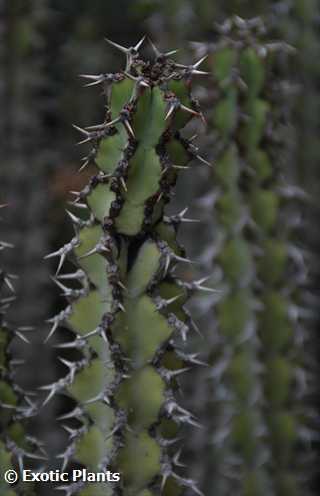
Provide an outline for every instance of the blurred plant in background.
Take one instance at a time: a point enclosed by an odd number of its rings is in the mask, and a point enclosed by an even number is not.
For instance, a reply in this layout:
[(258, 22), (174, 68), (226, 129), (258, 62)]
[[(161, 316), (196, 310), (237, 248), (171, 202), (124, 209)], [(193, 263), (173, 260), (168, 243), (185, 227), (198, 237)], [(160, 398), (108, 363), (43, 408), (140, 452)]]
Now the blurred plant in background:
[[(50, 8), (47, 1), (36, 2), (32, 1), (22, 2), (3, 0), (0, 5), (1, 15), (1, 35), (0, 60), (1, 74), (0, 97), (2, 113), (1, 124), (1, 146), (3, 162), (1, 169), (1, 197), (8, 205), (2, 226), (3, 237), (15, 245), (15, 250), (7, 250), (4, 256), (6, 266), (10, 272), (20, 275), (15, 284), (17, 295), (16, 303), (8, 310), (8, 315), (14, 326), (41, 326), (47, 317), (54, 299), (48, 283), (49, 272), (43, 261), (44, 254), (49, 250), (50, 238), (55, 232), (55, 224), (50, 232), (48, 222), (49, 217), (50, 199), (47, 194), (47, 183), (50, 165), (54, 164), (57, 157), (50, 143), (50, 126), (51, 104), (49, 91), (50, 77), (46, 72), (48, 60), (46, 30), (51, 18)], [(19, 385), (27, 390), (39, 386), (39, 369), (42, 377), (48, 380), (55, 375), (55, 368), (51, 359), (51, 353), (43, 348), (41, 333), (28, 333), (31, 345), (27, 346), (17, 339), (13, 340), (12, 347), (15, 357), (23, 358), (25, 362), (16, 373), (16, 379)], [(30, 433), (39, 432), (53, 445), (55, 440), (53, 412), (48, 411), (47, 416), (31, 420)]]
[[(42, 447), (42, 443), (30, 435), (30, 426), (28, 422), (37, 414), (37, 407), (33, 394), (19, 386), (16, 379), (17, 371), (24, 364), (24, 360), (18, 359), (12, 354), (12, 342), (16, 336), (25, 346), (28, 341), (26, 334), (29, 329), (25, 327), (16, 328), (9, 324), (7, 315), (11, 304), (15, 301), (15, 291), (13, 283), (17, 278), (6, 271), (3, 259), (3, 253), (8, 249), (15, 249), (11, 244), (2, 239), (0, 245), (1, 264), (0, 271), (0, 402), (1, 410), (0, 433), (0, 470), (3, 475), (8, 471), (17, 470), (22, 471), (28, 462), (45, 459), (46, 455)], [(12, 496), (18, 493), (32, 496), (34, 487), (32, 483), (28, 485), (19, 480), (13, 492), (8, 485), (4, 477), (1, 477), (0, 486), (1, 495)]]
[[(266, 40), (264, 26), (258, 18), (248, 22), (235, 18), (225, 22), (215, 44), (208, 48), (210, 66), (219, 91), (213, 104), (213, 149), (218, 150), (214, 179), (215, 193), (214, 211), (218, 221), (214, 241), (216, 282), (222, 289), (221, 298), (215, 304), (215, 322), (222, 339), (213, 345), (214, 359), (212, 373), (215, 382), (212, 394), (220, 406), (222, 423), (213, 427), (214, 451), (213, 459), (218, 459), (222, 466), (216, 479), (223, 478), (218, 493), (229, 494), (239, 483), (242, 494), (299, 494), (299, 484), (303, 484), (305, 494), (309, 491), (305, 478), (311, 469), (310, 452), (307, 446), (312, 434), (307, 404), (310, 399), (311, 379), (300, 343), (308, 344), (312, 335), (305, 332), (305, 312), (300, 307), (303, 291), (307, 274), (305, 252), (297, 237), (300, 204), (293, 207), (295, 196), (299, 201), (301, 193), (288, 185), (288, 179), (285, 175), (288, 160), (287, 123), (290, 114), (290, 85), (277, 77), (277, 58), (283, 63), (283, 52), (293, 50), (284, 44)], [(231, 454), (223, 454), (231, 444)], [(210, 470), (208, 476), (208, 488), (211, 475)]]

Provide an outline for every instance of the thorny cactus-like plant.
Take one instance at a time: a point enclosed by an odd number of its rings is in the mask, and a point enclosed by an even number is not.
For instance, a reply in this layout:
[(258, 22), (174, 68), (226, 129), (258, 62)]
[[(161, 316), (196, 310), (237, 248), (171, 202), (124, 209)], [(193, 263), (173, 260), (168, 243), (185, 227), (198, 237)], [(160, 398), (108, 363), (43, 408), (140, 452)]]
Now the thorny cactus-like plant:
[[(4, 496), (13, 496), (17, 495), (32, 496), (33, 492), (33, 485), (20, 483), (11, 488), (4, 479), (4, 474), (9, 470), (17, 470), (20, 474), (24, 467), (26, 459), (43, 458), (43, 456), (37, 455), (34, 448), (37, 446), (41, 448), (40, 444), (34, 439), (27, 436), (23, 425), (26, 419), (35, 415), (36, 406), (29, 394), (21, 389), (15, 382), (15, 368), (21, 364), (21, 360), (13, 359), (10, 353), (10, 346), (14, 336), (20, 337), (23, 341), (27, 341), (24, 332), (28, 328), (23, 328), (13, 331), (6, 321), (6, 312), (10, 304), (14, 299), (14, 288), (12, 282), (13, 276), (5, 272), (1, 266), (0, 273), (0, 409), (1, 413), (0, 420), (0, 471), (2, 475), (0, 482), (0, 493)], [(13, 246), (4, 241), (0, 241), (0, 253)]]
[[(209, 48), (209, 67), (214, 78), (215, 100), (209, 120), (214, 134), (214, 149), (216, 153), (213, 177), (215, 190), (212, 196), (214, 221), (213, 258), (213, 283), (220, 292), (214, 298), (213, 313), (214, 337), (210, 361), (213, 365), (210, 375), (213, 380), (213, 402), (209, 407), (213, 417), (212, 425), (213, 435), (206, 438), (205, 443), (212, 453), (211, 469), (206, 475), (208, 489), (211, 485), (218, 495), (240, 494), (248, 496), (272, 494), (264, 464), (268, 453), (263, 437), (265, 430), (262, 408), (261, 367), (258, 354), (259, 343), (254, 288), (256, 274), (251, 243), (247, 233), (248, 214), (242, 179), (243, 169), (242, 146), (238, 138), (245, 111), (240, 106), (243, 91), (238, 66), (245, 54), (245, 50), (230, 38), (229, 33), (218, 37), (218, 42)], [(223, 28), (231, 27), (228, 21)], [(212, 259), (207, 261), (212, 267)]]
[[(262, 305), (257, 314), (261, 344), (261, 356), (264, 367), (263, 381), (265, 396), (265, 416), (271, 457), (268, 466), (275, 494), (289, 495), (308, 494), (310, 488), (306, 487), (304, 478), (308, 473), (311, 452), (306, 449), (312, 437), (308, 417), (308, 395), (310, 391), (310, 369), (305, 362), (302, 348), (308, 340), (304, 327), (306, 323), (305, 318), (308, 313), (304, 307), (304, 289), (307, 279), (305, 253), (298, 238), (301, 225), (301, 211), (295, 201), (304, 197), (304, 193), (293, 187), (289, 187), (283, 177), (282, 171), (287, 172), (286, 155), (283, 151), (287, 114), (287, 105), (283, 103), (286, 87), (272, 71), (272, 58), (284, 54), (288, 47), (264, 43), (260, 45), (253, 40), (244, 51), (241, 63), (241, 73), (247, 88), (244, 107), (248, 120), (241, 130), (244, 162), (248, 165), (248, 188), (246, 194), (252, 222), (252, 240), (256, 263), (255, 291)], [(270, 68), (265, 59), (271, 58)], [(298, 456), (300, 449), (303, 456)]]
[[(87, 214), (86, 219), (70, 214), (76, 233), (70, 243), (48, 257), (60, 257), (55, 281), (70, 302), (65, 310), (52, 319), (51, 337), (59, 325), (69, 329), (73, 336), (70, 342), (62, 343), (59, 347), (80, 351), (79, 359), (71, 362), (61, 358), (67, 369), (67, 375), (55, 383), (44, 387), (48, 392), (46, 403), (57, 393), (67, 393), (76, 401), (75, 409), (60, 417), (70, 436), (70, 443), (62, 456), (64, 469), (71, 461), (94, 471), (109, 469), (121, 473), (120, 491), (122, 495), (180, 494), (182, 486), (197, 490), (195, 483), (179, 473), (178, 441), (179, 431), (184, 424), (196, 424), (194, 417), (179, 404), (176, 395), (179, 389), (178, 376), (198, 361), (197, 355), (184, 352), (183, 344), (193, 323), (183, 307), (189, 293), (201, 283), (182, 283), (174, 273), (178, 262), (190, 263), (176, 239), (178, 226), (185, 220), (185, 211), (173, 217), (164, 216), (164, 207), (169, 202), (179, 172), (194, 157), (205, 163), (190, 140), (182, 136), (181, 131), (194, 116), (201, 117), (196, 101), (190, 97), (191, 78), (195, 74), (201, 74), (197, 64), (190, 66), (178, 65), (169, 58), (173, 52), (162, 54), (154, 47), (155, 60), (146, 62), (138, 55), (142, 40), (136, 46), (128, 49), (109, 42), (125, 54), (127, 62), (125, 71), (114, 74), (85, 75), (90, 85), (103, 85), (106, 101), (105, 121), (101, 124), (84, 129), (76, 127), (84, 136), (83, 142), (92, 144), (92, 148), (83, 165), (95, 164), (97, 171), (86, 188), (76, 195), (74, 205)], [(80, 482), (64, 487), (67, 495), (95, 496), (114, 493), (116, 485), (94, 484), (87, 485)], [(68, 254), (76, 266), (75, 273), (62, 274), (61, 269)], [(65, 287), (65, 281), (76, 281), (81, 285), (76, 288)]]
[[(5, 473), (5, 471), (13, 468), (13, 462), (10, 447), (11, 440), (7, 435), (12, 418), (12, 409), (4, 409), (10, 405), (13, 409), (17, 403), (17, 398), (14, 390), (11, 384), (11, 380), (12, 372), (10, 368), (10, 359), (8, 355), (8, 350), (12, 335), (5, 322), (5, 311), (12, 298), (8, 297), (7, 290), (13, 293), (13, 287), (9, 276), (1, 269), (0, 274), (1, 278), (0, 283), (0, 328), (1, 332), (0, 336), (1, 354), (0, 362), (1, 366), (0, 385), (0, 403), (2, 412), (0, 425), (1, 427), (0, 450), (0, 463), (1, 473)], [(0, 485), (1, 491), (8, 496), (15, 495), (13, 491), (9, 490), (5, 481), (1, 480)], [(12, 246), (2, 241), (0, 243), (0, 251)]]
[(218, 378), (217, 400), (223, 401), (224, 417), (223, 430), (216, 432), (218, 441), (216, 457), (222, 459), (218, 494), (231, 494), (233, 488), (237, 488), (236, 492), (247, 495), (301, 495), (298, 480), (305, 472), (299, 464), (297, 447), (305, 444), (305, 435), (308, 431), (304, 417), (307, 412), (304, 399), (306, 378), (301, 347), (304, 337), (302, 318), (303, 314), (298, 302), (302, 295), (298, 285), (305, 282), (306, 273), (303, 261), (303, 252), (296, 243), (297, 239), (290, 219), (297, 220), (297, 215), (292, 212), (288, 196), (295, 197), (296, 189), (287, 187), (282, 177), (287, 168), (284, 138), (287, 110), (283, 100), (283, 87), (277, 76), (277, 54), (288, 48), (284, 44), (264, 41), (265, 28), (260, 21), (235, 18), (222, 25), (223, 38), (213, 46), (211, 59), (214, 77), (219, 88), (213, 117), (218, 155), (215, 174), (219, 187), (215, 205), (216, 215), (219, 226), (215, 264), (220, 270), (219, 275), (224, 294), (215, 307), (217, 326), (224, 350), (222, 358), (213, 368), (213, 376)]

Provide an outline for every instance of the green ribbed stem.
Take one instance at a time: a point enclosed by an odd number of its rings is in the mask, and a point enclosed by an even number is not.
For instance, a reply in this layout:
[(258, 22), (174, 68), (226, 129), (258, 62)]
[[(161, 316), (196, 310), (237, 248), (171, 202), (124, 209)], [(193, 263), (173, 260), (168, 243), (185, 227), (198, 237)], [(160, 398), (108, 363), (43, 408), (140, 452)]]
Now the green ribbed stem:
[[(178, 174), (197, 152), (195, 147), (179, 133), (194, 116), (200, 117), (196, 103), (190, 96), (192, 68), (180, 68), (166, 56), (156, 53), (155, 61), (145, 62), (141, 60), (137, 49), (127, 50), (127, 72), (88, 77), (103, 86), (107, 96), (105, 122), (93, 130), (79, 130), (92, 146), (86, 161), (96, 168), (96, 173), (75, 201), (75, 206), (85, 204), (85, 218), (79, 219), (71, 215), (76, 233), (73, 241), (55, 254), (63, 261), (69, 252), (77, 268), (75, 274), (63, 276), (58, 269), (57, 282), (71, 301), (66, 310), (52, 319), (52, 334), (59, 324), (66, 327), (74, 334), (68, 346), (80, 350), (82, 357), (73, 362), (64, 361), (68, 374), (57, 383), (47, 386), (49, 400), (57, 392), (68, 392), (75, 401), (75, 409), (60, 418), (70, 434), (70, 443), (61, 457), (65, 468), (69, 462), (76, 462), (94, 472), (108, 468), (121, 473), (120, 492), (124, 495), (141, 495), (150, 493), (170, 495), (180, 494), (183, 487), (196, 488), (194, 482), (182, 475), (176, 461), (178, 434), (184, 425), (196, 423), (193, 416), (182, 408), (176, 399), (177, 377), (191, 365), (195, 357), (183, 352), (184, 342), (192, 322), (183, 309), (190, 287), (175, 277), (174, 268), (179, 261), (189, 263), (176, 240), (177, 227), (183, 220), (183, 214), (170, 218), (164, 215), (164, 207), (170, 201)], [(65, 489), (68, 494), (91, 495), (114, 494), (115, 484), (89, 486), (74, 484)], [(63, 287), (65, 277), (81, 282), (78, 289)], [(68, 427), (68, 420), (76, 418), (80, 423), (79, 428)]]
[(212, 412), (214, 416), (211, 473), (207, 474), (208, 485), (212, 476), (213, 494), (227, 496), (234, 493), (249, 496), (270, 495), (270, 479), (265, 465), (269, 450), (265, 438), (265, 421), (263, 417), (263, 400), (261, 370), (259, 351), (259, 330), (257, 325), (255, 283), (256, 272), (252, 247), (247, 231), (247, 211), (246, 198), (242, 180), (243, 162), (241, 154), (242, 148), (239, 142), (241, 111), (239, 102), (242, 97), (240, 88), (233, 76), (239, 57), (239, 49), (233, 42), (233, 31), (238, 29), (231, 20), (231, 32), (221, 37), (209, 57), (209, 68), (212, 72), (215, 89), (218, 89), (210, 122), (210, 127), (214, 137), (215, 148), (218, 152), (216, 158), (213, 178), (216, 197), (214, 208), (215, 255), (213, 260), (214, 276), (214, 287), (220, 290), (221, 294), (213, 307), (219, 351), (212, 349), (213, 361), (212, 375), (214, 378)]
[[(235, 19), (230, 22), (229, 32), (215, 46), (211, 58), (214, 76), (220, 88), (219, 98), (215, 108), (213, 124), (223, 142), (222, 151), (217, 163), (217, 175), (220, 186), (216, 209), (220, 217), (222, 244), (217, 260), (222, 270), (222, 280), (226, 287), (226, 295), (217, 306), (218, 328), (223, 331), (227, 326), (230, 336), (239, 340), (229, 344), (223, 372), (229, 380), (227, 384), (232, 392), (233, 409), (238, 413), (231, 419), (229, 432), (237, 459), (241, 494), (286, 496), (302, 494), (298, 479), (305, 473), (298, 461), (298, 443), (306, 444), (301, 436), (308, 407), (299, 396), (296, 379), (304, 363), (299, 343), (303, 336), (303, 329), (299, 316), (297, 322), (291, 315), (302, 295), (297, 283), (301, 269), (297, 264), (300, 248), (295, 245), (295, 234), (289, 224), (291, 206), (286, 197), (281, 168), (287, 153), (284, 139), (286, 108), (284, 92), (277, 75), (278, 54), (286, 48), (283, 44), (268, 44), (264, 37), (265, 32), (260, 20), (239, 22)], [(248, 400), (245, 416), (233, 405), (240, 393)], [(221, 486), (221, 494), (229, 494), (227, 481), (233, 480), (230, 468)], [(237, 334), (251, 319), (251, 330), (245, 341)], [(245, 463), (254, 470), (249, 480), (238, 467)], [(257, 389), (249, 407), (249, 393), (253, 391), (253, 383)], [(228, 451), (229, 442), (227, 436), (221, 447)], [(234, 366), (230, 357), (236, 358)], [(234, 430), (233, 421), (238, 428)]]

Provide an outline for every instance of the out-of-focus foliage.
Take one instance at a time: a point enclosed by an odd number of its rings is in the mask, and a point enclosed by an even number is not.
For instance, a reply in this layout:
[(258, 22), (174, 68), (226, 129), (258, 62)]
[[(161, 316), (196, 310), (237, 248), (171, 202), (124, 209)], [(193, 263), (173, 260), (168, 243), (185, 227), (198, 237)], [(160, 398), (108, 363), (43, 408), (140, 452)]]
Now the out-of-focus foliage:
[[(47, 186), (48, 166), (56, 160), (51, 143), (50, 129), (51, 103), (49, 89), (47, 38), (47, 28), (51, 21), (51, 12), (49, 4), (46, 0), (21, 2), (16, 0), (3, 0), (0, 4), (1, 15), (0, 44), (0, 97), (1, 107), (0, 134), (2, 158), (1, 173), (1, 199), (9, 205), (2, 226), (3, 236), (15, 245), (15, 250), (8, 250), (4, 257), (8, 271), (19, 276), (15, 283), (17, 298), (15, 305), (9, 309), (9, 317), (17, 327), (35, 325), (41, 325), (48, 316), (53, 297), (48, 288), (49, 269), (43, 264), (43, 258), (49, 249), (50, 237), (55, 231), (54, 223), (49, 234), (48, 213), (51, 204)], [(15, 358), (22, 358), (26, 362), (17, 369), (16, 378), (19, 385), (29, 390), (40, 385), (39, 368), (42, 372), (42, 380), (48, 380), (55, 375), (51, 354), (46, 352), (38, 332), (30, 333), (31, 346), (26, 346), (20, 341), (13, 339), (12, 348)], [(54, 422), (51, 411), (47, 411), (46, 417), (33, 419), (29, 433), (50, 439), (57, 439), (52, 433)]]
[[(40, 443), (28, 436), (28, 429), (24, 428), (27, 420), (36, 414), (36, 406), (29, 392), (19, 387), (16, 381), (17, 368), (22, 364), (12, 356), (11, 347), (13, 338), (17, 335), (26, 346), (27, 339), (23, 329), (14, 329), (7, 323), (7, 312), (11, 304), (15, 301), (13, 281), (14, 277), (6, 271), (3, 265), (3, 254), (6, 249), (14, 247), (1, 238), (0, 245), (1, 264), (0, 271), (0, 406), (1, 410), (0, 431), (0, 469), (2, 474), (15, 470), (20, 474), (26, 466), (26, 462), (33, 458), (44, 458), (35, 452)], [(34, 487), (32, 483), (28, 485), (19, 480), (13, 490), (7, 483), (5, 478), (1, 476), (0, 485), (0, 491), (3, 496), (34, 496)]]

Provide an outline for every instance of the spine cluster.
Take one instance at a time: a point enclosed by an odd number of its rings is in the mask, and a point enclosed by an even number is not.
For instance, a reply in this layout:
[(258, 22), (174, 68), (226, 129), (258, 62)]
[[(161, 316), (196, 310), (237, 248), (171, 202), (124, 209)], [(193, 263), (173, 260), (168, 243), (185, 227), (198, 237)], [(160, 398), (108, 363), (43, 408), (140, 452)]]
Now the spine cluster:
[[(176, 398), (179, 388), (178, 377), (197, 361), (197, 356), (184, 351), (184, 344), (193, 322), (183, 307), (190, 291), (196, 289), (197, 283), (184, 283), (175, 276), (175, 267), (179, 262), (190, 263), (176, 239), (177, 229), (184, 220), (184, 212), (172, 217), (164, 215), (164, 208), (172, 196), (178, 174), (194, 156), (203, 161), (192, 142), (182, 135), (181, 131), (193, 117), (201, 117), (196, 101), (190, 97), (191, 76), (202, 72), (195, 66), (185, 66), (174, 63), (170, 58), (171, 53), (162, 54), (154, 47), (154, 61), (143, 61), (138, 53), (143, 41), (128, 49), (109, 42), (126, 54), (126, 70), (115, 74), (85, 75), (90, 85), (102, 85), (104, 92), (106, 109), (104, 123), (84, 129), (76, 127), (91, 148), (82, 167), (93, 166), (97, 169), (86, 188), (75, 194), (74, 207), (80, 209), (79, 217), (70, 212), (76, 235), (68, 244), (49, 256), (60, 257), (55, 280), (69, 301), (68, 307), (52, 319), (52, 326), (48, 339), (60, 325), (71, 331), (71, 340), (60, 345), (61, 350), (67, 348), (78, 352), (80, 358), (71, 362), (60, 356), (66, 368), (66, 376), (44, 388), (48, 391), (47, 402), (57, 393), (69, 394), (75, 401), (74, 409), (61, 416), (62, 425), (68, 431), (70, 442), (61, 456), (64, 468), (73, 462), (93, 471), (110, 469), (121, 474), (120, 485), (91, 484), (87, 486), (81, 482), (63, 487), (67, 495), (95, 496), (109, 494), (180, 494), (182, 487), (190, 487), (197, 491), (195, 483), (179, 473), (179, 429), (186, 424), (197, 424), (193, 415), (182, 407)], [(75, 272), (69, 274), (60, 272), (67, 256), (75, 264)], [(65, 286), (67, 281), (74, 283), (72, 288)]]

